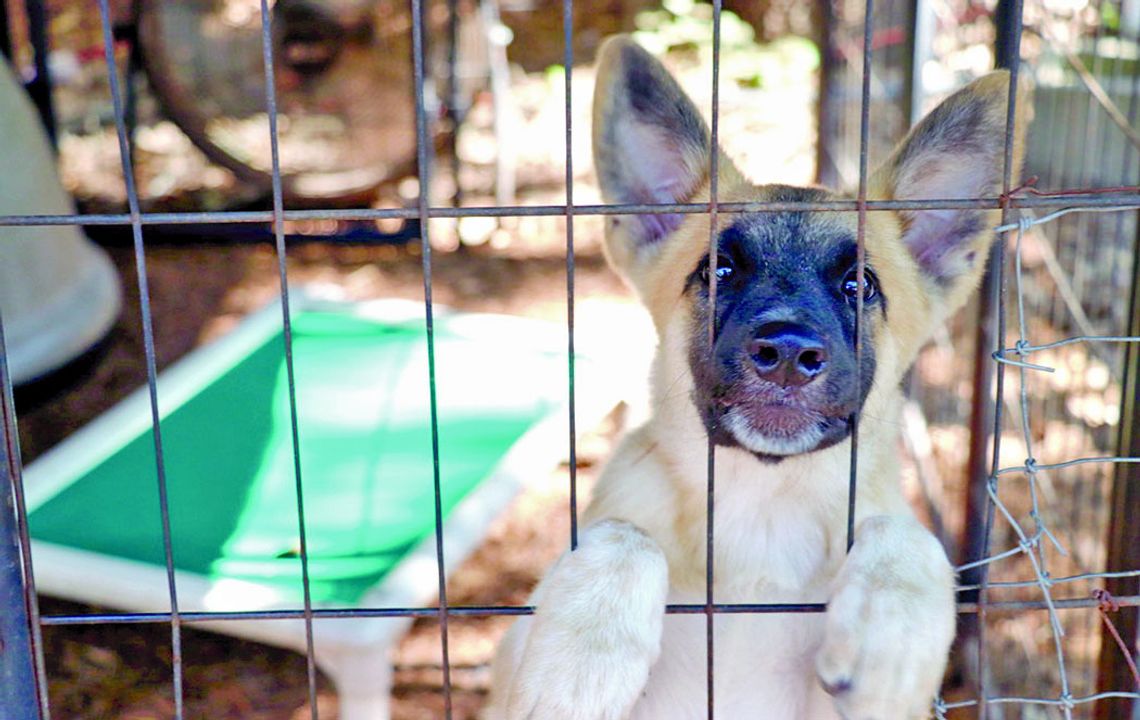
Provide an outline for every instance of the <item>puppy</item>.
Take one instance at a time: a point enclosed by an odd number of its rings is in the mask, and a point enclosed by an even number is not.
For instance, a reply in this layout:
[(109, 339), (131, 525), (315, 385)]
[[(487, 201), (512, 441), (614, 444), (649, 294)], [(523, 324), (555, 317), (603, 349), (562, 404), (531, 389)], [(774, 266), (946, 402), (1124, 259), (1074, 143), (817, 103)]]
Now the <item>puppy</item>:
[[(867, 213), (865, 282), (856, 277), (856, 213), (793, 211), (718, 214), (714, 340), (710, 343), (709, 217), (704, 214), (618, 215), (606, 220), (607, 256), (647, 306), (660, 337), (652, 374), (652, 419), (623, 439), (595, 489), (576, 551), (562, 555), (533, 593), (536, 612), (512, 626), (498, 652), (487, 720), (689, 720), (706, 717), (706, 619), (700, 615), (664, 615), (665, 604), (705, 602), (707, 442), (715, 444), (715, 600), (719, 603), (828, 603), (823, 614), (725, 614), (715, 617), (715, 710), (725, 720), (898, 720), (927, 717), (942, 677), (955, 627), (954, 573), (938, 541), (917, 522), (899, 490), (896, 441), (901, 380), (930, 334), (977, 287), (994, 234), (995, 211), (949, 209)], [(604, 199), (611, 203), (675, 203), (708, 201), (711, 139), (698, 111), (661, 64), (627, 37), (615, 37), (602, 47), (594, 103), (594, 159)], [(1009, 74), (996, 71), (954, 94), (919, 123), (870, 179), (870, 199), (952, 199), (994, 196), (1001, 192)], [(720, 153), (718, 201), (820, 201), (837, 197), (822, 189), (753, 185)], [(851, 414), (861, 414), (854, 546), (846, 548)], [(862, 295), (863, 358), (856, 365), (854, 337), (858, 294)], [(1019, 166), (1025, 122), (1017, 124), (1014, 161)]]

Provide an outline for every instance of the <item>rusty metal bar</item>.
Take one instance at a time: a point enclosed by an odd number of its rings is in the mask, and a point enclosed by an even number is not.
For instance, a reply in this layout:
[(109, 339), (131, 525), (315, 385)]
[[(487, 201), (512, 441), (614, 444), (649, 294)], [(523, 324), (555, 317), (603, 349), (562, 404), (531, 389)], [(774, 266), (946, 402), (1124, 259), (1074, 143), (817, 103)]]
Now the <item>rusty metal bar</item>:
[[(50, 615), (40, 618), (45, 627), (108, 624), (140, 624), (169, 623), (170, 613), (90, 613), (75, 615)], [(435, 618), (441, 613), (438, 606), (417, 607), (355, 608), (349, 609), (315, 608), (312, 616), (324, 620), (337, 620), (367, 618)], [(295, 620), (304, 618), (303, 610), (224, 611), (184, 612), (181, 616), (184, 623), (207, 623), (258, 620)], [(823, 603), (716, 603), (713, 607), (716, 614), (805, 614), (826, 612), (827, 606)], [(512, 617), (533, 615), (535, 607), (527, 605), (517, 606), (453, 605), (448, 607), (448, 615), (455, 617)], [(1036, 600), (989, 601), (986, 605), (987, 611), (1000, 612), (1043, 611), (1049, 609), (1045, 602)], [(1060, 610), (1092, 609), (1098, 607), (1098, 600), (1087, 595), (1053, 599), (1053, 607)], [(707, 606), (703, 604), (668, 604), (664, 612), (670, 615), (704, 615)], [(1140, 607), (1140, 595), (1114, 597), (1120, 607)], [(958, 613), (977, 613), (979, 604), (961, 602), (956, 605)]]
[[(1065, 208), (1073, 206), (1104, 208), (1133, 206), (1137, 203), (1133, 187), (1111, 189), (1120, 192), (1091, 194), (1087, 192), (1076, 192), (1064, 195), (1028, 196), (1009, 198), (1009, 208)], [(143, 225), (174, 225), (240, 223), (271, 223), (274, 219), (273, 211), (224, 211), (169, 213), (140, 213), (137, 220)], [(427, 207), (428, 218), (563, 216), (568, 212), (567, 205)], [(831, 212), (852, 212), (858, 210), (858, 200), (838, 199), (817, 201), (718, 202), (719, 213), (808, 211)], [(421, 214), (417, 208), (285, 210), (282, 216), (283, 221), (417, 219)], [(574, 205), (568, 210), (573, 217), (635, 214), (703, 214), (709, 212), (709, 203), (677, 203), (673, 204), (614, 204)], [(0, 226), (59, 226), (74, 225), (97, 226), (131, 225), (129, 213), (80, 215), (0, 215)], [(867, 200), (867, 211), (967, 209), (993, 209), (1002, 207), (1001, 197), (966, 199)]]
[[(1120, 463), (1115, 466), (1110, 504), (1110, 518), (1107, 532), (1106, 569), (1140, 568), (1140, 463)], [(1121, 421), (1118, 439), (1118, 455), (1140, 458), (1140, 345), (1130, 342), (1126, 347), (1122, 394)], [(1112, 638), (1103, 632), (1097, 666), (1097, 689), (1102, 692), (1132, 688), (1138, 690), (1125, 657)], [(1138, 222), (1136, 240), (1134, 244), (1129, 335), (1140, 335), (1140, 222)], [(1129, 646), (1134, 658), (1137, 654), (1137, 640), (1140, 629), (1137, 609), (1130, 608), (1122, 610), (1113, 618), (1118, 630)], [(1138, 703), (1122, 700), (1114, 703), (1103, 702), (1096, 705), (1095, 720), (1130, 720)], [(1140, 595), (1140, 577), (1107, 578), (1106, 589), (1115, 596)]]
[[(979, 296), (973, 358), (972, 381), (973, 392), (969, 425), (970, 444), (966, 468), (967, 486), (959, 563), (972, 563), (988, 556), (993, 510), (987, 493), (991, 466), (991, 437), (1000, 430), (1001, 382), (995, 401), (993, 382), (995, 365), (991, 356), (994, 348), (1002, 348), (1004, 335), (1004, 290), (1002, 277), (1005, 239), (1002, 235), (991, 247)], [(1002, 0), (993, 18), (998, 31), (995, 46), (995, 65), (1000, 68), (1012, 68), (1017, 62), (1020, 27), (1020, 7), (1018, 0)], [(980, 626), (985, 616), (968, 615), (960, 619), (957, 644), (963, 648), (973, 641), (977, 641), (979, 654), (979, 685), (984, 674), (984, 633)], [(979, 588), (969, 591), (963, 599), (968, 602), (978, 602), (987, 578), (988, 565), (979, 564), (962, 573), (960, 582)], [(1004, 190), (1009, 191), (1008, 172)], [(1015, 14), (1011, 4), (1018, 4)]]
[[(1021, 0), (1000, 0), (996, 14), (997, 38), (995, 44), (995, 62), (998, 67), (1011, 70), (1005, 133), (1002, 190), (1002, 225), (1008, 221), (1010, 209), (1009, 198), (1013, 180), (1013, 135), (1015, 127), (1019, 58), (1023, 8)], [(998, 351), (1004, 346), (1005, 328), (1005, 284), (1004, 280), (1005, 240), (1004, 235), (993, 244), (984, 287), (990, 292), (983, 292), (979, 312), (982, 319), (993, 316), (997, 333), (983, 337), (984, 322), (979, 324), (975, 355), (977, 360), (979, 351), (997, 346)], [(974, 409), (971, 414), (971, 431), (981, 430), (984, 436), (986, 420), (992, 420), (992, 450), (989, 467), (994, 471), (1000, 466), (1000, 446), (1003, 411), (1004, 365), (997, 364), (995, 370), (993, 412), (978, 411), (979, 404), (990, 404), (988, 369), (975, 372), (987, 390), (983, 393), (975, 386)], [(977, 594), (978, 610), (976, 626), (969, 628), (976, 632), (979, 675), (977, 682), (977, 696), (980, 704), (978, 720), (985, 720), (987, 713), (986, 663), (987, 659), (985, 632), (988, 576), (988, 565), (981, 565), (977, 574), (980, 587)], [(980, 511), (983, 518), (979, 558), (988, 556), (996, 509), (990, 475), (971, 475), (971, 489), (981, 484), (987, 494), (982, 508), (978, 508), (974, 492), (969, 492), (968, 501), (975, 501), (967, 510)], [(979, 450), (984, 458), (985, 440), (972, 436), (971, 457)], [(968, 530), (979, 517), (967, 515), (965, 527), (968, 535), (967, 547), (977, 543)]]

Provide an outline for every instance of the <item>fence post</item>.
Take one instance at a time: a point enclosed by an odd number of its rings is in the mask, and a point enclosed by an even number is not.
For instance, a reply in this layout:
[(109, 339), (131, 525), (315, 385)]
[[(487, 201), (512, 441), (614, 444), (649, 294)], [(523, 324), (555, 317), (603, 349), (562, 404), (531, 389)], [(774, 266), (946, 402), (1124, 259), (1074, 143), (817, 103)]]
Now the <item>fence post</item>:
[[(1133, 463), (1117, 463), (1114, 470), (1106, 553), (1106, 571), (1140, 569), (1140, 465)], [(1117, 455), (1140, 457), (1140, 343), (1126, 343), (1125, 365), (1121, 399), (1121, 418)], [(1124, 656), (1114, 639), (1102, 628), (1097, 680), (1098, 691), (1121, 690), (1139, 690)], [(1138, 218), (1136, 241), (1134, 245), (1128, 336), (1140, 336), (1140, 218)], [(1138, 621), (1138, 608), (1121, 608), (1112, 619), (1133, 656), (1137, 655)], [(1137, 702), (1106, 700), (1096, 704), (1095, 720), (1131, 720)], [(1106, 588), (1114, 595), (1140, 595), (1140, 577), (1106, 579)]]
[[(40, 717), (35, 679), (34, 660), (30, 629), (30, 624), (13, 489), (14, 475), (9, 441), (6, 435), (0, 445), (0, 486), (3, 490), (0, 505), (0, 717), (24, 720), (33, 720)], [(6, 430), (12, 426), (4, 424)]]

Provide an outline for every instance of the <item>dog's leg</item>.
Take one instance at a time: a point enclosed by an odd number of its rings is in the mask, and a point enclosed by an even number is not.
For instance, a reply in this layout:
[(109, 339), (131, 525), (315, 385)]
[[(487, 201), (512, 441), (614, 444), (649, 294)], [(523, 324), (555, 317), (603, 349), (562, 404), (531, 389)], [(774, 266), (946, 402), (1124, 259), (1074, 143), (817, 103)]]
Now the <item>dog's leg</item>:
[(833, 695), (838, 712), (847, 720), (897, 720), (928, 717), (931, 702), (939, 688), (955, 626), (954, 573), (939, 543), (913, 518), (901, 516), (874, 516), (861, 522), (852, 548), (836, 578), (829, 604), (823, 645), (817, 657), (817, 670), (822, 686)]
[(495, 686), (488, 718), (508, 720), (621, 720), (627, 717), (646, 683), (649, 669), (659, 654), (667, 587), (667, 566), (663, 553), (650, 537), (626, 521), (604, 520), (582, 530), (577, 550), (564, 554), (544, 578), (534, 593), (535, 615), (517, 622), (501, 646), (495, 669)]

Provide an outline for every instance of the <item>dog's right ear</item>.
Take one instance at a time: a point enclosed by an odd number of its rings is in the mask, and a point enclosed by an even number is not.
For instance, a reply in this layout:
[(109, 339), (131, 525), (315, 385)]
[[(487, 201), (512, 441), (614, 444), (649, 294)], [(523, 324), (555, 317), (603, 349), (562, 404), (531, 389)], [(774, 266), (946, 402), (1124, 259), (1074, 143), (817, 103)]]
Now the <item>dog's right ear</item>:
[[(708, 177), (710, 140), (708, 129), (696, 107), (665, 68), (628, 36), (620, 35), (607, 40), (600, 49), (593, 108), (593, 146), (594, 162), (603, 198), (608, 203), (637, 204), (660, 203), (682, 203), (690, 201)], [(635, 263), (652, 254), (683, 221), (681, 213), (609, 216), (607, 227), (607, 244), (612, 262), (627, 274)]]

